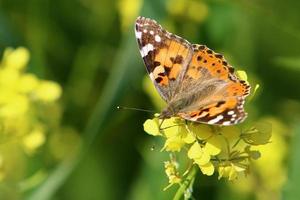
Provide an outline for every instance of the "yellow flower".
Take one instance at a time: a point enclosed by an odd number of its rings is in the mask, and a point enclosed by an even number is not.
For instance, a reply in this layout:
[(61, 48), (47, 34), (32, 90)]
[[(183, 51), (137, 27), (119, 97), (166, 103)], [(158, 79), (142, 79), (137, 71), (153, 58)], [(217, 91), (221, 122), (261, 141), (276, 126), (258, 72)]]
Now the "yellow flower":
[(60, 86), (56, 83), (51, 81), (41, 81), (41, 82), (38, 86), (34, 92), (34, 96), (39, 100), (46, 102), (51, 102), (56, 100), (61, 96), (62, 90)]
[(7, 48), (4, 52), (4, 53), (1, 65), (3, 67), (19, 70), (23, 69), (27, 64), (29, 60), (30, 55), (28, 50), (27, 49), (23, 47), (20, 47), (16, 49), (15, 50), (11, 48)]
[(34, 129), (32, 132), (26, 135), (25, 136), (23, 139), (23, 146), (26, 153), (30, 154), (34, 153), (37, 149), (39, 147), (44, 144), (46, 138), (44, 132), (40, 129)]
[(214, 165), (210, 162), (207, 163), (203, 165), (199, 165), (201, 172), (205, 175), (209, 176), (213, 175), (214, 171)]
[(208, 139), (205, 145), (204, 150), (206, 152), (210, 155), (215, 156), (219, 154), (221, 152), (222, 148), (222, 141), (224, 140), (222, 136), (218, 135), (213, 137), (212, 137)]
[(190, 148), (188, 152), (188, 156), (189, 158), (194, 160), (194, 162), (200, 166), (202, 165), (206, 165), (210, 160), (210, 155), (202, 148), (198, 142), (195, 142)]
[[(22, 95), (16, 94), (12, 94), (9, 96), (7, 96), (7, 98), (4, 102), (0, 102), (2, 103), (2, 106), (0, 106), (0, 116), (3, 117), (16, 117), (22, 115), (28, 111), (29, 107), (29, 102), (28, 98), (27, 98)], [(3, 101), (3, 99), (1, 100)]]
[(175, 151), (179, 152), (186, 142), (190, 142), (193, 140), (192, 136), (189, 136), (189, 133), (185, 126), (184, 122), (178, 118), (174, 117), (172, 117), (172, 118), (164, 120), (162, 125), (161, 128), (164, 135), (167, 138), (163, 149), (165, 149), (167, 151)]
[(165, 168), (165, 172), (169, 179), (169, 183), (172, 184), (180, 183), (181, 181), (181, 179), (177, 170), (178, 170), (178, 163), (174, 161), (166, 161), (164, 164)]
[(230, 164), (223, 166), (219, 166), (218, 170), (219, 174), (219, 179), (223, 177), (226, 178), (228, 178), (228, 180), (233, 180), (237, 178), (239, 174), (239, 173), (247, 171), (246, 170), (246, 168), (233, 163), (230, 163)]
[(18, 83), (18, 91), (22, 93), (24, 93), (26, 94), (31, 92), (38, 86), (39, 82), (38, 78), (35, 75), (27, 73), (27, 74), (22, 75), (19, 80)]
[(167, 151), (171, 151), (174, 152), (177, 151), (178, 153), (185, 144), (184, 140), (180, 137), (178, 136), (174, 136), (172, 137), (168, 137), (166, 141), (163, 149)]
[(173, 118), (165, 119), (164, 118), (163, 124), (162, 122), (161, 128), (165, 136), (168, 138), (176, 136), (183, 134), (184, 134), (183, 131), (186, 132), (187, 130), (185, 129), (184, 122), (180, 120), (180, 119), (176, 117), (171, 117)]
[(118, 7), (120, 14), (120, 18), (123, 32), (124, 31), (128, 31), (128, 27), (129, 29), (131, 27), (134, 20), (138, 14), (141, 6), (142, 4), (142, 0), (119, 0), (118, 3)]

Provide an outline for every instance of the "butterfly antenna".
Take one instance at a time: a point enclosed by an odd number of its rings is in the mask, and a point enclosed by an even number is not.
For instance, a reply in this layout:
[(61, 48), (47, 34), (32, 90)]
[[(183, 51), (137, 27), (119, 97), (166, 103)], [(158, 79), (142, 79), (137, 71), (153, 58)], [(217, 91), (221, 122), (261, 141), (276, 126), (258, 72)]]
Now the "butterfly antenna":
[(117, 105), (117, 109), (120, 110), (132, 110), (144, 112), (153, 113), (154, 115), (155, 111), (151, 110), (136, 108), (132, 107), (118, 106)]

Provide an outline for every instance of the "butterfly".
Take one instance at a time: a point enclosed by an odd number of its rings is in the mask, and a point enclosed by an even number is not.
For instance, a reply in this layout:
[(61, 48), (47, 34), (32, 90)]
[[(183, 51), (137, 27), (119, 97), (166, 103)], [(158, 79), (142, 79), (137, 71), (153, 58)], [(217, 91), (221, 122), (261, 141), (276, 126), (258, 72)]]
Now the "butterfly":
[(247, 116), (244, 110), (245, 97), (249, 95), (250, 91), (250, 85), (245, 81), (240, 79), (235, 75), (233, 67), (229, 65), (222, 55), (215, 52), (204, 45), (192, 44), (180, 37), (167, 31), (154, 20), (143, 17), (137, 17), (135, 24), (135, 34), (139, 48), (142, 57), (148, 73), (154, 85), (162, 98), (167, 102), (167, 106), (161, 113), (159, 117), (163, 119), (177, 116), (190, 121), (224, 126), (236, 124), (242, 122)]

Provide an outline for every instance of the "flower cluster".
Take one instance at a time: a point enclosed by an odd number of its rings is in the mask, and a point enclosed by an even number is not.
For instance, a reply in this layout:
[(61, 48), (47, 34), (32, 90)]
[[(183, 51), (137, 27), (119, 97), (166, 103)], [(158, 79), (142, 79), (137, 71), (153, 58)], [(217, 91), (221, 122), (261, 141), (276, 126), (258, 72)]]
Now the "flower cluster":
[[(20, 152), (23, 151), (28, 156), (32, 155), (41, 147), (45, 144), (46, 138), (50, 123), (54, 123), (50, 117), (55, 115), (56, 102), (61, 95), (62, 91), (61, 86), (54, 82), (40, 79), (35, 75), (25, 72), (26, 67), (29, 60), (29, 52), (26, 48), (20, 47), (16, 49), (8, 48), (4, 51), (2, 60), (0, 64), (0, 124), (1, 128), (0, 135), (0, 143), (1, 147), (0, 154), (0, 181), (10, 174), (15, 167), (21, 167), (20, 163), (22, 159)], [(49, 113), (47, 117), (47, 108)]]
[[(210, 176), (217, 170), (220, 178), (225, 177), (230, 180), (234, 180), (241, 174), (247, 174), (249, 171), (249, 164), (252, 159), (257, 159), (260, 157), (260, 153), (255, 150), (250, 150), (253, 145), (267, 144), (271, 135), (271, 131), (268, 126), (264, 126), (264, 124), (258, 123), (255, 124), (248, 129), (242, 130), (235, 126), (221, 127), (207, 125), (203, 124), (187, 122), (179, 118), (174, 117), (163, 121), (155, 117), (152, 119), (148, 119), (144, 124), (144, 130), (149, 134), (155, 136), (160, 136), (166, 139), (163, 149), (168, 152), (181, 152), (182, 150), (186, 150), (187, 157), (191, 160), (193, 164), (197, 164), (203, 174)], [(175, 183), (179, 180), (174, 181), (174, 173), (169, 173), (170, 169), (170, 163), (164, 166), (166, 167), (166, 171), (171, 183)], [(175, 177), (179, 177), (177, 173)]]

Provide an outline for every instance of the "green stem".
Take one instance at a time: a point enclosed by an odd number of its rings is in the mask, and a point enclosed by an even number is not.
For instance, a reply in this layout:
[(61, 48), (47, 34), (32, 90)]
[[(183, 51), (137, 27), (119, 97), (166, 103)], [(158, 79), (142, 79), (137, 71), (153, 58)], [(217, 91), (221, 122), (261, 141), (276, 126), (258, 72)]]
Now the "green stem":
[(195, 178), (198, 167), (197, 165), (194, 165), (191, 169), (186, 178), (177, 191), (174, 197), (173, 196), (173, 200), (180, 200), (184, 194), (184, 193), (187, 189), (187, 188), (191, 186), (191, 182), (192, 184), (194, 179)]

